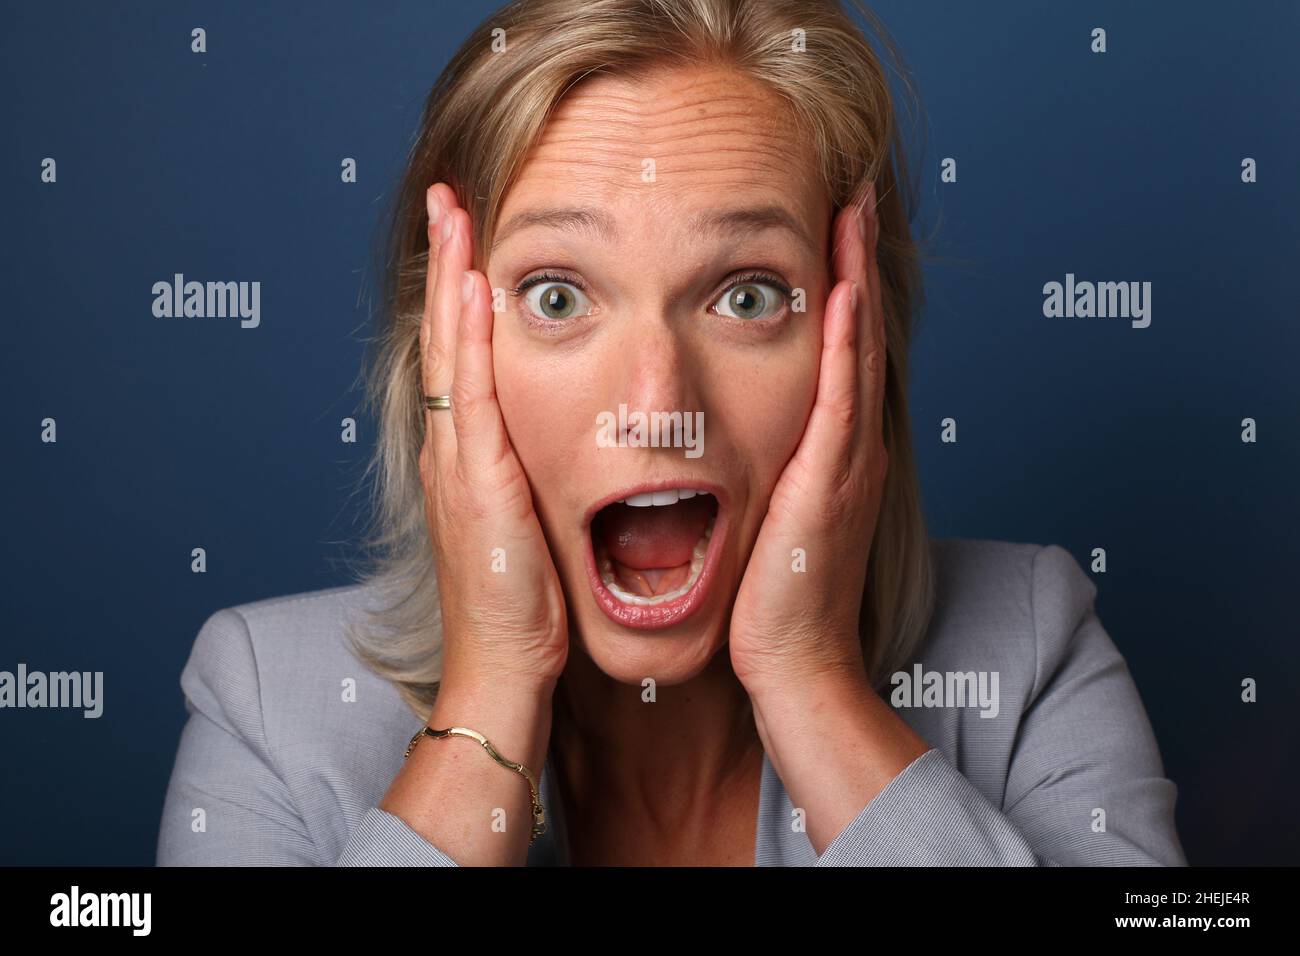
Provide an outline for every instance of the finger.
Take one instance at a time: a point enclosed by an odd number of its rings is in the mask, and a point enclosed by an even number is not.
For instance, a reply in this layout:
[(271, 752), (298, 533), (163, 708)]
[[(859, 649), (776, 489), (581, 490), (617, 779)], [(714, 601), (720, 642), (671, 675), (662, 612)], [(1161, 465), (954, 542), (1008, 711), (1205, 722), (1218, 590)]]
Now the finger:
[(859, 382), (862, 394), (860, 404), (862, 412), (856, 428), (855, 456), (863, 456), (882, 444), (882, 419), (885, 373), (885, 344), (881, 284), (876, 259), (879, 226), (876, 214), (876, 190), (872, 183), (860, 204), (853, 204), (842, 211), (835, 245), (834, 266), (837, 279), (859, 283), (860, 294), (858, 300)]
[[(427, 235), (428, 244), (426, 276), (419, 339), (422, 395), (439, 395), (448, 393), (447, 385), (451, 380), (451, 372), (445, 350), (435, 345), (436, 293), (438, 285), (440, 250), (443, 243), (442, 232), (446, 223), (451, 222), (446, 213), (456, 206), (455, 194), (446, 184), (436, 183), (426, 191)], [(447, 414), (442, 410), (423, 409), (427, 449), (436, 460), (435, 437), (437, 416)]]
[[(460, 208), (456, 194), (449, 185), (440, 182), (431, 187), (438, 204), (438, 212), (443, 214), (455, 208)], [(441, 232), (442, 224), (440, 220), (434, 234), (435, 248), (435, 254), (443, 239)]]
[(836, 283), (828, 300), (824, 325), (817, 391), (812, 411), (796, 454), (802, 458), (812, 472), (827, 475), (834, 486), (847, 484), (860, 404), (857, 346), (859, 305), (862, 292), (851, 279)]
[(861, 349), (863, 386), (866, 393), (864, 416), (868, 439), (865, 447), (883, 450), (883, 410), (887, 379), (887, 351), (886, 318), (883, 306), (883, 293), (878, 261), (880, 228), (876, 190), (873, 183), (869, 192), (867, 209), (871, 212), (864, 231), (865, 286), (862, 306), (870, 311), (863, 319), (867, 335), (863, 340)]
[(470, 227), (469, 216), (462, 208), (448, 208), (444, 215), (443, 237), (439, 251), (437, 282), (433, 293), (430, 348), (431, 364), (435, 366), (435, 375), (428, 395), (452, 395), (452, 415), (446, 409), (430, 410), (426, 427), (430, 430), (435, 462), (453, 462), (458, 454), (457, 433), (452, 420), (455, 405), (454, 388), (458, 332), (461, 309), (461, 277), (471, 265), (471, 253), (468, 235)]
[(479, 271), (462, 271), (462, 293), (464, 300), (460, 308), (455, 361), (456, 376), (452, 388), (452, 417), (456, 434), (458, 463), (469, 476), (489, 473), (509, 452), (508, 438), (495, 393), (492, 351), (493, 310), (486, 280)]
[[(438, 253), (442, 242), (441, 233), (443, 227), (445, 211), (456, 206), (455, 195), (446, 184), (436, 183), (426, 191), (427, 237), (427, 263), (419, 341), (420, 345), (421, 381), (426, 394), (435, 394), (432, 390), (436, 385), (435, 361), (431, 361), (429, 351), (432, 336), (434, 292), (437, 284), (438, 266)], [(450, 381), (449, 375), (445, 381)]]

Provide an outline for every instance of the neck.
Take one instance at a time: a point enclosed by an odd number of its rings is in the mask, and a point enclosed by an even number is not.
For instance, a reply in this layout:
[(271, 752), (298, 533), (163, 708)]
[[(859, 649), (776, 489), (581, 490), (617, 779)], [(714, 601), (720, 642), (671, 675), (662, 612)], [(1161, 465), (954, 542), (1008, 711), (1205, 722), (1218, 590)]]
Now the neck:
[(748, 781), (763, 753), (748, 694), (731, 669), (725, 647), (698, 676), (685, 683), (655, 689), (655, 702), (643, 700), (644, 688), (615, 681), (603, 673), (586, 654), (575, 646), (556, 689), (551, 740), (567, 787), (577, 803), (598, 800), (649, 811), (652, 817), (671, 817), (717, 801), (718, 794), (730, 792), (742, 781)]

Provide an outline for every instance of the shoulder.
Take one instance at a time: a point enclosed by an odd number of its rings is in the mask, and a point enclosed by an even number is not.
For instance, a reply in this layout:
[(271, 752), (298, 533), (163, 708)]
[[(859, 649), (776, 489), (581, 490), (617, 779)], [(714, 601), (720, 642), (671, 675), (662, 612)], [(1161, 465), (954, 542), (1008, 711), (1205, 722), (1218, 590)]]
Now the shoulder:
[(1070, 686), (1059, 678), (1068, 661), (1118, 659), (1118, 654), (1097, 621), (1085, 626), (1093, 611), (1096, 587), (1070, 552), (1057, 545), (978, 539), (950, 538), (931, 540), (935, 577), (935, 606), (925, 637), (893, 679), (890, 701), (899, 715), (971, 778), (990, 799), (1000, 800), (1009, 763), (1030, 713), (1044, 698)]
[[(906, 666), (901, 692), (892, 701), (898, 713), (1022, 831), (1038, 857), (1066, 864), (1185, 862), (1173, 823), (1174, 785), (1166, 779), (1151, 725), (1125, 660), (1103, 626), (1094, 605), (1099, 589), (1078, 559), (1062, 546), (972, 539), (934, 539), (936, 606), (926, 638)], [(1093, 830), (1096, 810), (1103, 806), (1113, 813), (1110, 832)], [(924, 682), (924, 694), (912, 689)]]
[(349, 638), (352, 626), (366, 624), (368, 612), (377, 608), (377, 591), (370, 585), (359, 584), (308, 592), (295, 593), (221, 608), (210, 615), (201, 626), (180, 679), (188, 707), (220, 711), (241, 735), (259, 742), (271, 755), (293, 747), (312, 733), (323, 735), (335, 730), (354, 737), (359, 715), (367, 726), (411, 723), (415, 719), (392, 685), (373, 673), (356, 654)]
[(380, 606), (379, 593), (372, 585), (352, 585), (232, 605), (211, 613), (200, 628), (180, 679), (189, 718), (177, 764), (188, 785), (253, 807), (259, 801), (275, 803), (258, 811), (258, 818), (284, 814), (295, 821), (292, 825), (313, 847), (313, 859), (334, 860), (368, 809), (375, 806), (400, 768), (406, 743), (422, 721), (405, 703), (396, 687), (370, 670), (353, 650), (348, 631)]
[(1085, 619), (1094, 612), (1097, 586), (1070, 552), (1059, 545), (967, 538), (938, 538), (931, 541), (936, 581), (936, 601), (930, 631), (925, 644), (931, 653), (1004, 663), (1030, 680), (1030, 694), (1041, 690), (1069, 649)]
[(224, 607), (210, 614), (198, 632), (188, 667), (210, 671), (218, 665), (235, 677), (272, 677), (280, 671), (291, 670), (302, 678), (329, 671), (350, 655), (346, 635), (350, 623), (357, 621), (371, 605), (373, 596), (365, 585), (354, 585), (285, 595)]

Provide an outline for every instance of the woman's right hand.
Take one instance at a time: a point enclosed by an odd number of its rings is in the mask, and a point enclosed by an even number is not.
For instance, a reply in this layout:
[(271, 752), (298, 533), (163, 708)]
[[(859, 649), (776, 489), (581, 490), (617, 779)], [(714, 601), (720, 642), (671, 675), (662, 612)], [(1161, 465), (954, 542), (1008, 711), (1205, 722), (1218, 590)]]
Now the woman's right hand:
[(568, 650), (567, 613), (558, 575), (536, 513), (526, 475), (510, 443), (495, 393), (492, 352), (493, 300), (484, 273), (472, 270), (472, 222), (448, 185), (438, 182), (427, 191), (430, 254), (420, 341), (422, 380), (426, 396), (451, 394), (451, 409), (425, 410), (425, 437), (420, 458), (427, 524), (434, 553), (442, 615), (443, 685), (552, 686), (564, 668)]
[[(437, 729), (463, 725), (484, 734), (499, 754), (542, 775), (550, 737), (553, 689), (568, 657), (567, 613), (558, 577), (534, 508), (527, 478), (509, 442), (493, 381), (491, 297), (483, 274), (472, 270), (471, 222), (448, 186), (438, 183), (427, 191), (430, 253), (419, 345), (424, 395), (451, 395), (450, 410), (425, 410), (425, 434), (419, 463), (441, 607), (442, 678), (427, 726)], [(518, 865), (526, 862), (534, 820), (528, 783), (518, 774), (498, 765), (476, 741), (454, 734), (438, 741), (421, 738), (379, 804), (459, 865)], [(462, 279), (467, 275), (469, 296), (462, 302)]]

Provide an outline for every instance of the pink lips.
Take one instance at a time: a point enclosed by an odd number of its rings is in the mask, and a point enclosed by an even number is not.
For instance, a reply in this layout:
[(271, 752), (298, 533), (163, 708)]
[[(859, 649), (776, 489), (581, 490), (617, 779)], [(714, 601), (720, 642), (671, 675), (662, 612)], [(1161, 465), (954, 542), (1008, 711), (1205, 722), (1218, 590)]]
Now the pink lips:
[[(586, 566), (589, 580), (597, 605), (616, 623), (639, 630), (655, 630), (670, 627), (686, 619), (704, 603), (710, 593), (720, 559), (722, 542), (728, 529), (729, 511), (725, 493), (717, 486), (688, 477), (646, 483), (622, 490), (592, 506), (586, 516)], [(712, 494), (718, 502), (718, 511), (700, 575), (687, 593), (671, 601), (655, 605), (628, 605), (617, 599), (605, 586), (597, 567), (591, 536), (591, 522), (602, 508), (636, 494), (661, 490), (668, 488), (691, 488)]]

